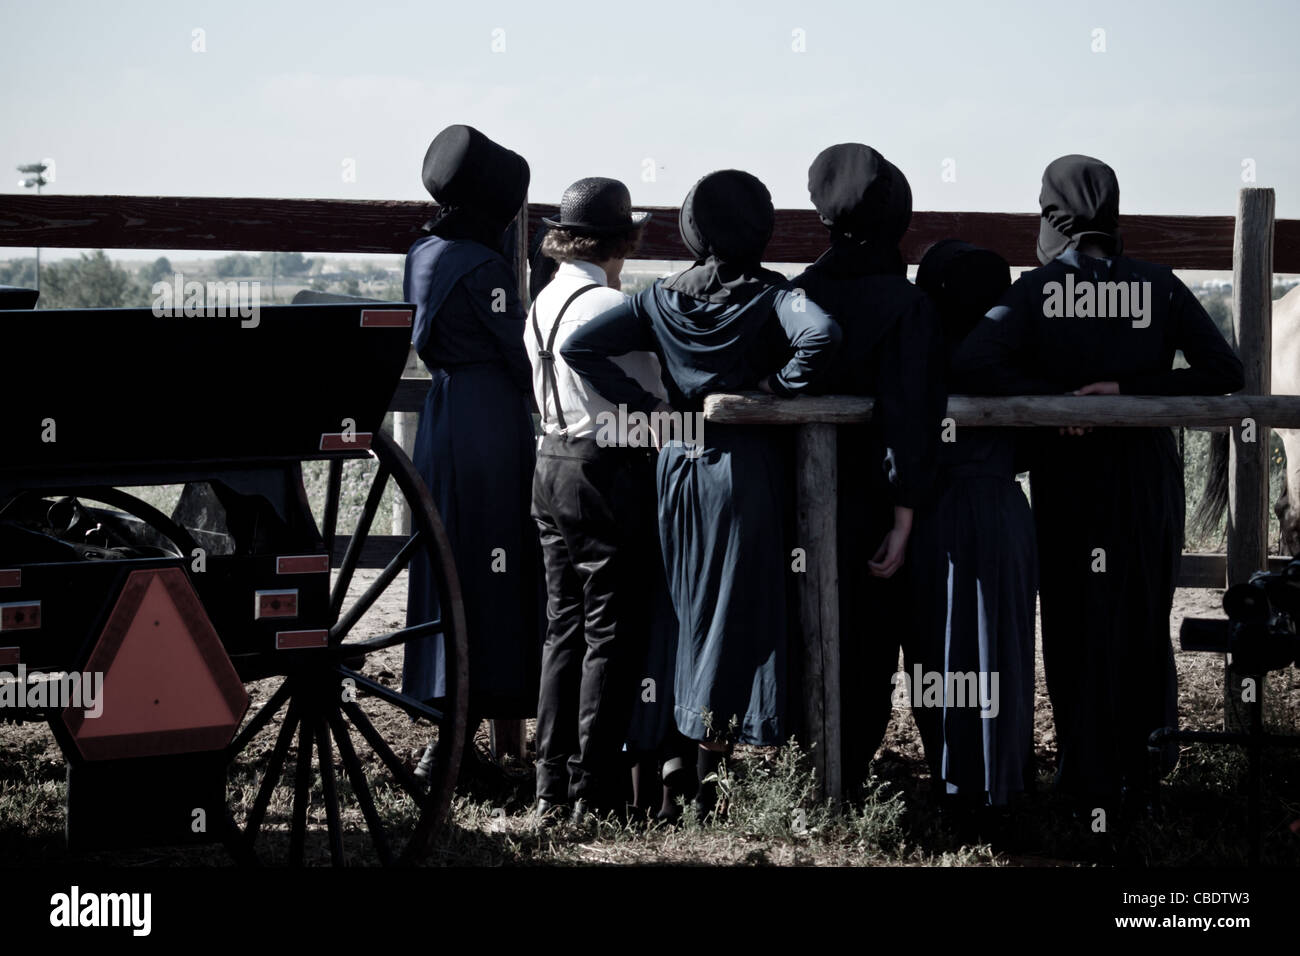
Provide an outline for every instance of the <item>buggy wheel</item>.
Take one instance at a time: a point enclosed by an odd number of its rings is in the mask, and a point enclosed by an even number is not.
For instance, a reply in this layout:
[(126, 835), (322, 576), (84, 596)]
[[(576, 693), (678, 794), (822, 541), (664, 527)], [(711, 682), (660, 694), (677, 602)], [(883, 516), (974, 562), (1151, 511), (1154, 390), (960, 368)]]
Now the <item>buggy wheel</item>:
[[(329, 646), (296, 652), (287, 675), (254, 707), (230, 747), (228, 845), (239, 859), (300, 865), (307, 862), (377, 862), (387, 865), (413, 862), (423, 855), (449, 813), (465, 735), (468, 679), (464, 614), (450, 546), (430, 494), (407, 456), (386, 432), (375, 433), (371, 459), (330, 459), (321, 530), (327, 552), (340, 557), (331, 586)], [(441, 641), (446, 695), (433, 700), (418, 700), (401, 692), (401, 656), (414, 641)], [(431, 620), (395, 621), (391, 589), (419, 553), (436, 580), (439, 610)], [(390, 477), (411, 511), (411, 535), (394, 539), (370, 534)], [(337, 533), (342, 510), (345, 466), (357, 466), (368, 483), (363, 506), (345, 546)], [(383, 567), (371, 579), (358, 579), (361, 564)], [(427, 748), (433, 759), (417, 769), (420, 756)]]

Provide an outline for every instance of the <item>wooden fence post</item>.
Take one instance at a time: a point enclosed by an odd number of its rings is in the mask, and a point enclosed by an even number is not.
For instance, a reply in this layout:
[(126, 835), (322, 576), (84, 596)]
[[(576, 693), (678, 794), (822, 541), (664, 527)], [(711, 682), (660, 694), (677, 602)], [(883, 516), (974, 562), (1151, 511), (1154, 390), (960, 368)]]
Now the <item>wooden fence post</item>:
[[(419, 417), (419, 412), (395, 411), (393, 415), (393, 438), (409, 457), (413, 455)], [(394, 495), (391, 533), (397, 536), (408, 537), (411, 533), (411, 516), (408, 503), (402, 495)], [(408, 350), (407, 360), (403, 373), (404, 377), (410, 377), (410, 373), (420, 370), (420, 361), (413, 346)]]
[(842, 776), (839, 596), (837, 544), (837, 426), (828, 424), (804, 424), (797, 428), (797, 546), (804, 549), (807, 565), (800, 579), (800, 615), (804, 654), (803, 681), (806, 727), (819, 785), (819, 796), (838, 803), (842, 796)]
[[(524, 756), (526, 747), (526, 722), (522, 720), (492, 720), (490, 730), (490, 745), (493, 755), (499, 759), (507, 756)], [(513, 255), (517, 278), (519, 302), (527, 304), (529, 283), (528, 268), (528, 252), (530, 243), (528, 202), (526, 196), (515, 220), (515, 249), (506, 251)]]
[[(1273, 189), (1248, 187), (1240, 190), (1233, 246), (1233, 325), (1237, 351), (1245, 367), (1245, 393), (1264, 395), (1271, 393), (1271, 317), (1275, 198)], [(1228, 586), (1248, 580), (1251, 574), (1266, 567), (1268, 553), (1269, 425), (1247, 418), (1231, 427), (1229, 496), (1226, 557)], [(1225, 726), (1230, 730), (1243, 729), (1241, 692), (1243, 678), (1252, 677), (1262, 705), (1263, 675), (1245, 675), (1229, 666), (1225, 671)]]

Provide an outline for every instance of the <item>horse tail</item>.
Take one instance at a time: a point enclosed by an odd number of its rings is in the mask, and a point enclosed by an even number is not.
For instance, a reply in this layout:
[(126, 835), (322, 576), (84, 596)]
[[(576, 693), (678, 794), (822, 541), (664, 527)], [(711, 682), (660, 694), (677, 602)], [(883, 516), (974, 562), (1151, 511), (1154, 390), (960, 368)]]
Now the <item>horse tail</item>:
[(1228, 501), (1228, 471), (1229, 433), (1225, 430), (1211, 433), (1205, 483), (1191, 523), (1198, 534), (1204, 536), (1212, 535), (1217, 530), (1219, 522), (1226, 509)]

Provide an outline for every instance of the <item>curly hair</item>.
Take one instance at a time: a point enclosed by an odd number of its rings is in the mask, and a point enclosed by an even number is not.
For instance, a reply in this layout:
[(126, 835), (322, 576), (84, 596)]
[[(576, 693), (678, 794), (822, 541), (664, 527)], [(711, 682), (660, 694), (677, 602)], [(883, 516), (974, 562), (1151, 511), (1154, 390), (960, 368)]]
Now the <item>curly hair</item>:
[(559, 262), (585, 261), (590, 262), (601, 262), (613, 259), (624, 259), (635, 250), (640, 238), (641, 230), (639, 226), (625, 232), (607, 236), (586, 236), (561, 228), (551, 228), (544, 235), (541, 250), (543, 254)]

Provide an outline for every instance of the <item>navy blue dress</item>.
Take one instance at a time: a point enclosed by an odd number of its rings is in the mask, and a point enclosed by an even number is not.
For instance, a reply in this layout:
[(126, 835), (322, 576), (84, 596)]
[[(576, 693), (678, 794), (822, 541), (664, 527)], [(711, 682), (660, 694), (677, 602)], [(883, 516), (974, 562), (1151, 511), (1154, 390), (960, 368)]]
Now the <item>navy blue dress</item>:
[[(657, 471), (660, 534), (669, 591), (678, 622), (674, 715), (681, 734), (694, 740), (729, 739), (756, 745), (779, 745), (790, 732), (785, 720), (790, 558), (782, 525), (790, 509), (788, 437), (778, 427), (709, 425), (703, 428), (701, 448), (670, 444), (660, 453)], [(838, 342), (839, 330), (821, 309), (775, 283), (740, 301), (710, 302), (664, 287), (662, 279), (630, 301), (592, 321), (571, 336), (561, 350), (566, 363), (604, 397), (633, 411), (651, 412), (657, 402), (608, 358), (631, 351), (655, 351), (666, 373), (670, 402), (676, 411), (700, 412), (706, 393), (751, 388), (774, 372), (774, 390), (790, 396), (806, 388)]]
[[(517, 718), (534, 714), (543, 627), (539, 543), (529, 511), (535, 448), (531, 416), (531, 370), (522, 339), (526, 320), (509, 266), (500, 254), (478, 242), (429, 236), (414, 243), (406, 261), (403, 297), (417, 305), (412, 341), (432, 376), (416, 439), (414, 463), (429, 487), (450, 539), (464, 602), (469, 650), (470, 709), (474, 717)], [(403, 676), (404, 692), (422, 700), (445, 694), (444, 660), (440, 634), (407, 646)], [(410, 566), (408, 621), (420, 623), (437, 615), (439, 602), (427, 562), (419, 551)]]
[[(1038, 573), (1034, 525), (1029, 503), (1016, 478), (1016, 437), (1003, 429), (965, 428), (940, 448), (940, 476), (935, 500), (918, 510), (910, 545), (917, 630), (906, 654), (916, 719), (933, 779), (939, 791), (989, 805), (1004, 805), (1012, 794), (1032, 788), (1035, 678), (1035, 599)], [(937, 702), (924, 696), (926, 674), (945, 675)], [(960, 684), (947, 682), (948, 674), (959, 675)]]

